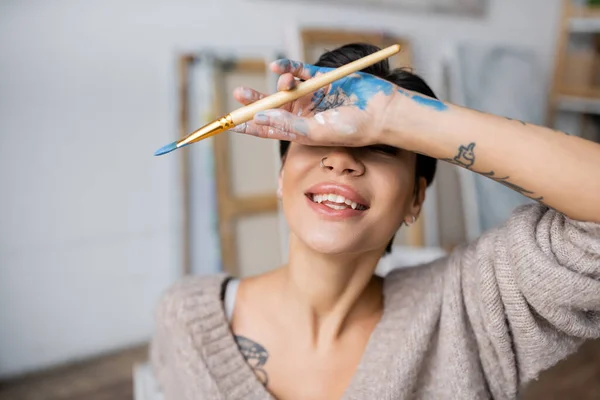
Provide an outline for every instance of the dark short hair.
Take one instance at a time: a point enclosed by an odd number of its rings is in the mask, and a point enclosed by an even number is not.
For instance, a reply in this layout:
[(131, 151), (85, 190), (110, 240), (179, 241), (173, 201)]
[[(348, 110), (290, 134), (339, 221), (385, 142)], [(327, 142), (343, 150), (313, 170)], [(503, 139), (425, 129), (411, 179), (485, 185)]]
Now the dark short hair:
[[(391, 70), (387, 59), (361, 70), (361, 72), (367, 73), (389, 81), (402, 88), (422, 94), (433, 98), (437, 98), (431, 89), (422, 78), (405, 68)], [(381, 50), (377, 46), (363, 43), (355, 43), (346, 45), (322, 54), (314, 66), (336, 68)], [(415, 180), (415, 195), (418, 191), (420, 178), (424, 178), (428, 187), (433, 181), (436, 169), (437, 159), (417, 153), (416, 157)], [(280, 157), (283, 159), (287, 153), (290, 143), (289, 141), (280, 141)], [(394, 238), (391, 239), (386, 248), (385, 252), (390, 253)]]

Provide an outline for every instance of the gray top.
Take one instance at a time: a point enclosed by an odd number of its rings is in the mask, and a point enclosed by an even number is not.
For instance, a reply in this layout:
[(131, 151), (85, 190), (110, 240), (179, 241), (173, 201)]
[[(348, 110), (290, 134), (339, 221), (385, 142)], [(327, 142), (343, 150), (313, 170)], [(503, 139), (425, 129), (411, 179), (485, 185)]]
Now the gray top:
[[(537, 377), (539, 373), (575, 351), (585, 339), (600, 337), (600, 224), (576, 221), (536, 203), (519, 208), (505, 225), (486, 233), (473, 243), (456, 249), (450, 256), (416, 268), (397, 269), (385, 276), (383, 314), (371, 336), (354, 375), (342, 398), (347, 400), (442, 399), (516, 399), (523, 385)], [(152, 367), (166, 400), (216, 399), (229, 400), (270, 400), (274, 398), (257, 378), (238, 347), (231, 331), (221, 297), (225, 275), (186, 278), (170, 289), (159, 303), (156, 318), (156, 330), (151, 347)]]

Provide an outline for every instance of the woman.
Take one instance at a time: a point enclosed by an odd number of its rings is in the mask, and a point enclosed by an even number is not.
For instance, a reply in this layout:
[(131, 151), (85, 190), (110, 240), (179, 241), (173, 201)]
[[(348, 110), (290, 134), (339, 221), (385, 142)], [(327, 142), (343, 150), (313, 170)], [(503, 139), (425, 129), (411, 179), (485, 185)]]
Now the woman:
[[(523, 385), (575, 350), (586, 339), (600, 337), (600, 145), (551, 130), (438, 102), (423, 80), (405, 71), (390, 71), (386, 61), (281, 108), (257, 114), (252, 122), (235, 129), (242, 133), (289, 141), (283, 143), (279, 194), (291, 232), (289, 263), (280, 269), (239, 282), (222, 275), (189, 278), (173, 287), (160, 302), (152, 351), (153, 367), (166, 399), (515, 399)], [(382, 280), (372, 273), (399, 227), (418, 219), (427, 186), (433, 178), (436, 159), (441, 159), (493, 178), (540, 203), (518, 209), (505, 225), (485, 234), (473, 244), (459, 248), (448, 257), (417, 268), (395, 270)], [(323, 55), (316, 66), (281, 59), (272, 68), (281, 75), (279, 89), (292, 89), (296, 78), (304, 80), (378, 50), (370, 45), (348, 45)], [(239, 88), (234, 96), (245, 105), (264, 95), (247, 88)]]

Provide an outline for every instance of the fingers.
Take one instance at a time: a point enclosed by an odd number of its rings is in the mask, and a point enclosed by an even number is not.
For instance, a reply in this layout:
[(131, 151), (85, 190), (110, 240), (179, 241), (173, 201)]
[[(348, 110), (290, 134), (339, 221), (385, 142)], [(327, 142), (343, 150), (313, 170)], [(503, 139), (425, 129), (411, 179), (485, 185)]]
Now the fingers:
[(252, 121), (238, 125), (231, 130), (235, 132), (266, 138), (306, 142), (310, 129), (311, 124), (316, 124), (315, 122), (311, 122), (312, 118), (307, 118), (299, 117), (287, 111), (279, 109), (274, 109), (257, 113)]
[[(293, 89), (296, 85), (298, 79), (303, 80), (307, 80), (313, 77), (318, 73), (328, 72), (331, 68), (323, 68), (287, 59), (281, 59), (271, 63), (271, 70), (280, 75), (277, 86), (278, 91), (284, 91)], [(252, 89), (244, 87), (239, 87), (234, 92), (234, 96), (236, 100), (243, 104), (250, 104), (266, 96), (265, 95)]]
[(239, 87), (235, 89), (233, 94), (236, 101), (237, 101), (244, 105), (247, 105), (266, 97), (266, 95), (255, 90), (250, 88), (244, 87)]
[(259, 125), (252, 121), (238, 125), (231, 129), (231, 131), (235, 132), (263, 138), (267, 138), (274, 139), (292, 141), (298, 139), (298, 134), (288, 132), (273, 126), (265, 125)]
[(229, 130), (231, 131), (239, 133), (251, 135), (255, 136), (259, 136), (259, 132), (264, 127), (261, 127), (257, 126), (254, 122), (250, 121), (237, 125), (231, 129)]
[(277, 84), (277, 90), (280, 91), (287, 91), (292, 89), (297, 86), (296, 85), (296, 80), (293, 74), (289, 73), (285, 73), (279, 77)]
[(253, 120), (235, 127), (233, 131), (260, 137), (283, 140), (288, 140), (310, 145), (323, 145), (362, 146), (368, 142), (368, 138), (359, 133), (365, 121), (356, 114), (357, 110), (351, 107), (340, 107), (340, 108), (328, 110), (309, 118), (297, 116), (287, 111), (279, 109), (269, 110), (257, 113)]
[(339, 143), (339, 136), (348, 137), (358, 132), (358, 126), (356, 122), (356, 118), (353, 118), (352, 109), (347, 108), (332, 109), (317, 114), (311, 118), (301, 117), (280, 109), (263, 111), (256, 114), (253, 121), (259, 131), (261, 126), (264, 127), (272, 128), (277, 132), (284, 133), (292, 140), (296, 140), (302, 142), (309, 142), (319, 144)]
[(253, 120), (236, 126), (229, 130), (239, 133), (266, 138), (285, 140), (295, 140), (300, 136), (306, 136), (308, 130), (305, 118), (295, 117), (292, 113), (279, 109), (274, 109), (257, 113)]
[(308, 136), (309, 133), (310, 119), (297, 116), (289, 112), (279, 109), (269, 110), (257, 113), (254, 117), (254, 123), (260, 126), (270, 127), (282, 132), (286, 132), (290, 135), (299, 136)]
[(271, 63), (271, 70), (276, 73), (280, 75), (284, 74), (289, 73), (298, 78), (302, 80), (307, 80), (313, 77), (318, 73), (323, 73), (332, 69), (328, 68), (317, 67), (309, 64), (305, 64), (300, 62), (287, 59), (281, 59)]

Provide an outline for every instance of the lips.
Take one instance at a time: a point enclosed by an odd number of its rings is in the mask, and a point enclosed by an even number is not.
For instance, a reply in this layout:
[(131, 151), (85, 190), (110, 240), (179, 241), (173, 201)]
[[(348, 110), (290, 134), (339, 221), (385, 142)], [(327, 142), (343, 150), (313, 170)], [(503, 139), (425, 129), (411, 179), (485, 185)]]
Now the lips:
[(337, 218), (342, 218), (360, 215), (365, 211), (369, 209), (369, 202), (355, 190), (348, 186), (335, 183), (321, 183), (310, 188), (305, 193), (311, 207), (316, 211), (325, 216)]

